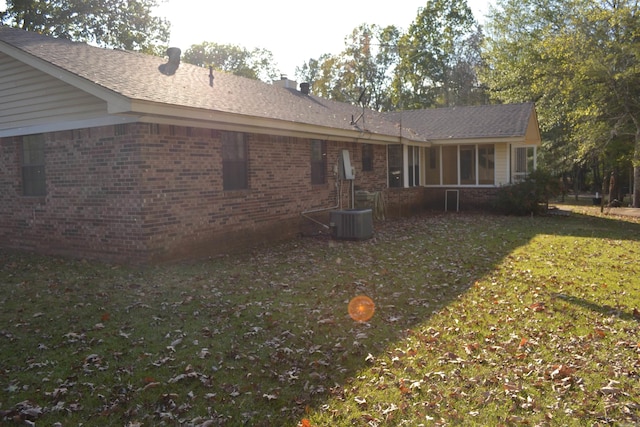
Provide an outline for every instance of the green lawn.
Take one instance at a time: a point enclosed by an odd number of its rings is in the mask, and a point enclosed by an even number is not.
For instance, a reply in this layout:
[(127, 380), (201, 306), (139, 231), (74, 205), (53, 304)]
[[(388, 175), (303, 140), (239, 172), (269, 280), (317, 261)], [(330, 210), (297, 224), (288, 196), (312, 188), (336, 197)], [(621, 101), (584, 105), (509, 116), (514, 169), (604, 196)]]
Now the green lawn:
[[(320, 237), (297, 240), (244, 255), (155, 267), (126, 267), (0, 251), (0, 421), (7, 424), (126, 426), (287, 426), (576, 425), (636, 425), (640, 420), (640, 238), (638, 220), (580, 214), (526, 218), (468, 214), (432, 215), (377, 224), (375, 238), (364, 242), (342, 242)], [(367, 324), (353, 321), (346, 310), (350, 299), (364, 293), (376, 303), (375, 315)]]

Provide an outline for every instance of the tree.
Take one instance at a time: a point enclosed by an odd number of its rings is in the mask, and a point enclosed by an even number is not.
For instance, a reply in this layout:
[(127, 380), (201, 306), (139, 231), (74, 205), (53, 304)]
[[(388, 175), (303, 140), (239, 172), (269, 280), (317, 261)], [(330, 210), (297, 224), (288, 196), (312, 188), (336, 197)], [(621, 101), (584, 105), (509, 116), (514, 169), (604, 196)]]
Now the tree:
[(347, 91), (351, 92), (347, 98), (354, 100), (359, 100), (360, 104), (375, 110), (391, 109), (391, 102), (389, 90), (390, 84), (397, 59), (397, 40), (399, 36), (399, 30), (393, 26), (382, 28), (372, 25), (364, 24), (352, 31), (350, 36), (345, 39), (346, 48), (341, 57), (343, 71), (342, 76), (342, 83)]
[(6, 0), (7, 9), (0, 17), (2, 23), (26, 30), (77, 41), (94, 43), (99, 46), (154, 53), (164, 50), (169, 38), (169, 23), (165, 20), (151, 15), (152, 9), (157, 6), (157, 0)]
[(212, 66), (214, 69), (257, 80), (270, 81), (278, 77), (274, 65), (273, 55), (269, 50), (256, 48), (251, 51), (239, 46), (228, 44), (219, 44), (211, 42), (203, 42), (203, 43), (191, 46), (185, 53), (183, 57), (184, 61), (196, 65), (204, 67)]
[(317, 59), (312, 58), (301, 67), (296, 67), (296, 78), (300, 79), (311, 84), (312, 93), (318, 96), (342, 102), (349, 102), (348, 98), (343, 89), (341, 78), (342, 70), (339, 55), (323, 54)]
[[(494, 9), (488, 23), (488, 33), (485, 56), (488, 64), (484, 76), (497, 99), (506, 102), (530, 100), (536, 101), (542, 130), (546, 136), (555, 135), (557, 144), (569, 144), (572, 148), (564, 152), (574, 152), (573, 164), (596, 160), (612, 170), (619, 169), (626, 158), (632, 158), (634, 170), (635, 206), (640, 206), (640, 21), (637, 2), (630, 0), (503, 0), (498, 3), (499, 9)], [(619, 156), (620, 147), (633, 147), (631, 156)], [(610, 174), (603, 170), (602, 176)]]
[[(573, 166), (589, 161), (590, 156), (579, 152), (577, 142), (571, 134), (571, 98), (574, 94), (571, 76), (573, 72), (566, 67), (573, 47), (565, 37), (566, 29), (570, 27), (569, 22), (570, 5), (564, 0), (501, 0), (490, 12), (483, 47), (483, 66), (480, 70), (480, 77), (488, 85), (491, 98), (500, 102), (511, 103), (535, 101), (543, 137), (543, 156), (549, 169), (559, 174), (574, 170)], [(556, 48), (553, 53), (548, 45), (554, 36)]]
[(363, 24), (355, 29), (345, 40), (345, 50), (337, 55), (326, 54), (317, 59), (312, 59), (297, 69), (296, 76), (313, 83), (313, 92), (317, 95), (345, 102), (357, 102), (375, 110), (391, 110), (399, 108), (426, 108), (434, 106), (473, 105), (488, 103), (486, 88), (478, 80), (478, 69), (482, 64), (481, 47), (483, 36), (482, 29), (477, 25), (465, 0), (434, 0), (428, 2), (427, 6), (418, 10), (418, 15), (405, 35), (395, 26), (383, 27)]
[(395, 73), (394, 86), (395, 103), (403, 108), (425, 108), (435, 106), (451, 106), (467, 103), (460, 95), (478, 84), (472, 71), (478, 64), (481, 32), (478, 28), (472, 13), (465, 0), (432, 0), (424, 7), (419, 9), (418, 15), (405, 34), (400, 38), (398, 46), (400, 61)]
[[(576, 47), (576, 59), (582, 61), (577, 65), (579, 82), (586, 92), (581, 99), (582, 120), (578, 123), (577, 129), (582, 135), (589, 134), (608, 145), (608, 153), (615, 158), (621, 158), (616, 152), (620, 146), (628, 145), (634, 172), (634, 207), (640, 207), (640, 11), (638, 2), (629, 0), (604, 0), (590, 5), (586, 14), (577, 20), (578, 33)], [(613, 172), (620, 165), (619, 161), (612, 165)]]
[(398, 29), (393, 26), (382, 28), (375, 25), (363, 24), (353, 30), (351, 34), (345, 38), (345, 49), (338, 55), (325, 54), (317, 59), (311, 59), (296, 70), (296, 78), (312, 83), (313, 94), (340, 101), (356, 103), (377, 110), (389, 109), (391, 105), (389, 89), (393, 71), (397, 62), (397, 40), (400, 34)]

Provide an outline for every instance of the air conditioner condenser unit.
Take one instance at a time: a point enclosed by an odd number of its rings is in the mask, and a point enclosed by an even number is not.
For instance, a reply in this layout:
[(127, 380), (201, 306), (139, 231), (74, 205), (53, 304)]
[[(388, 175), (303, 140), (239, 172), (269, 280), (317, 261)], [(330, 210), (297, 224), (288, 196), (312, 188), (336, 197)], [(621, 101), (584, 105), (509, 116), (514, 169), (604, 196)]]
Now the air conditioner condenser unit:
[(343, 240), (365, 240), (373, 237), (373, 221), (371, 209), (350, 209), (330, 212), (330, 226), (333, 238)]

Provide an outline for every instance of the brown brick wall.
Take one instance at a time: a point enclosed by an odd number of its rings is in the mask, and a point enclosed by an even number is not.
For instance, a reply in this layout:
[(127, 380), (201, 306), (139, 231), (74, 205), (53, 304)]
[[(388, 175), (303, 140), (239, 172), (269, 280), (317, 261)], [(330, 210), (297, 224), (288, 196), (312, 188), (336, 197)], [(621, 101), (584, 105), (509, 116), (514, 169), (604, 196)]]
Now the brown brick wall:
[[(459, 194), (459, 207), (460, 211), (473, 211), (486, 210), (491, 208), (491, 204), (497, 193), (497, 188), (452, 188), (447, 189), (454, 190), (458, 190)], [(447, 188), (430, 188), (425, 188), (425, 202), (427, 209), (437, 211), (445, 211), (445, 192)]]
[[(361, 150), (359, 144), (327, 142), (327, 183), (319, 185), (311, 185), (310, 152), (310, 140), (252, 134), (248, 135), (249, 151), (249, 189), (223, 192), (218, 132), (208, 130), (211, 139), (207, 144), (192, 138), (186, 143), (179, 137), (164, 137), (160, 144), (142, 145), (143, 157), (157, 166), (163, 165), (161, 177), (151, 172), (145, 172), (143, 187), (156, 197), (145, 203), (145, 230), (152, 249), (152, 257), (157, 259), (196, 256), (245, 248), (254, 245), (292, 237), (300, 233), (310, 233), (327, 230), (301, 215), (305, 211), (320, 210), (308, 216), (327, 225), (331, 207), (349, 208), (351, 197), (350, 182), (346, 181), (336, 189), (335, 170), (338, 156), (342, 149), (349, 149), (352, 164), (356, 169), (356, 184), (361, 183), (368, 187), (382, 189), (386, 183), (384, 171), (361, 173)], [(375, 161), (379, 167), (386, 168), (385, 148), (381, 146), (375, 152)], [(188, 166), (188, 179), (180, 176), (187, 174), (183, 169)]]
[[(300, 214), (305, 211), (320, 210), (310, 216), (321, 223), (329, 224), (329, 210), (337, 205), (344, 210), (351, 207), (352, 188), (350, 181), (344, 181), (341, 187), (336, 186), (335, 168), (340, 150), (347, 149), (356, 172), (353, 190), (379, 191), (383, 194), (388, 216), (407, 216), (427, 209), (444, 210), (444, 189), (416, 188), (387, 188), (386, 146), (373, 145), (374, 171), (363, 172), (361, 144), (327, 141), (327, 183), (319, 185), (311, 185), (310, 141), (298, 138), (248, 134), (249, 189), (223, 192), (220, 132), (215, 130), (138, 123), (45, 134), (47, 196), (40, 198), (22, 197), (20, 159), (21, 137), (0, 139), (0, 246), (50, 253), (118, 261), (149, 261), (204, 256), (235, 251), (304, 233), (328, 231)], [(483, 206), (496, 190), (460, 189), (460, 207), (464, 210)]]
[(89, 257), (118, 258), (139, 253), (145, 247), (138, 230), (141, 205), (137, 196), (139, 175), (137, 165), (139, 161), (138, 147), (131, 138), (114, 137), (114, 127), (106, 127), (72, 131), (49, 133), (45, 135), (45, 168), (47, 195), (40, 198), (22, 197), (20, 158), (21, 138), (2, 138), (2, 181), (0, 187), (3, 201), (0, 208), (0, 239), (5, 246), (47, 253), (58, 253)]
[(207, 253), (223, 252), (276, 239), (290, 237), (299, 231), (302, 211), (318, 206), (327, 206), (336, 196), (330, 183), (311, 186), (310, 167), (310, 142), (294, 138), (274, 137), (252, 134), (248, 134), (249, 181), (247, 190), (223, 191), (219, 132), (194, 128), (191, 137), (163, 135), (159, 141), (140, 142), (145, 164), (141, 186), (144, 190), (144, 231), (154, 258), (163, 259), (188, 254), (198, 256)]
[(425, 187), (413, 187), (411, 188), (388, 188), (385, 192), (385, 200), (387, 217), (399, 217), (410, 216), (423, 211), (427, 208), (425, 201)]
[[(361, 150), (359, 144), (327, 142), (327, 183), (312, 186), (310, 172), (310, 142), (305, 139), (248, 134), (249, 189), (237, 191), (223, 191), (220, 146), (220, 132), (213, 130), (138, 123), (45, 134), (46, 156), (47, 196), (42, 198), (21, 197), (20, 138), (5, 138), (1, 140), (0, 189), (3, 202), (0, 208), (0, 245), (42, 252), (119, 261), (143, 261), (205, 256), (291, 237), (298, 233), (322, 228), (300, 215), (305, 210), (334, 207), (337, 203), (334, 169), (340, 149), (348, 149), (356, 172), (356, 186), (381, 191), (386, 185), (386, 152), (384, 146), (374, 146), (374, 172), (361, 172)], [(350, 182), (344, 182), (340, 190), (342, 208), (350, 207)], [(328, 225), (329, 209), (312, 216)]]

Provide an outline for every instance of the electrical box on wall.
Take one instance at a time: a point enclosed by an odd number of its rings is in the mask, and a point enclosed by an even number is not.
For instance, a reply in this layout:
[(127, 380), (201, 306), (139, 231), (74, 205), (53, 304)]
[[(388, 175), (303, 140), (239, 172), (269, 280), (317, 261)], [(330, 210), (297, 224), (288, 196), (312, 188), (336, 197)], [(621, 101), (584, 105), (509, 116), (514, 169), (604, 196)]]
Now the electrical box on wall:
[(338, 158), (339, 162), (339, 168), (338, 174), (339, 172), (339, 178), (343, 180), (351, 180), (355, 179), (355, 176), (353, 168), (351, 164), (349, 152), (348, 150), (342, 150)]

